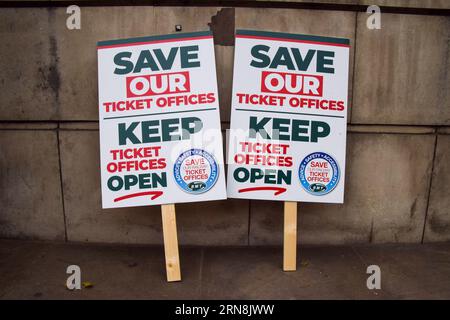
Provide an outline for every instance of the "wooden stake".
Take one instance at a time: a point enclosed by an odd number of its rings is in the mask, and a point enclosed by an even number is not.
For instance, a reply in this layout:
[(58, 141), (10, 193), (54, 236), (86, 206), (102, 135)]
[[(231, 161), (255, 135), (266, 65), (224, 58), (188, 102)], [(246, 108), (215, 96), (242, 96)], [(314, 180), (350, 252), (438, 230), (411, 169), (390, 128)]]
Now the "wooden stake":
[(297, 202), (289, 202), (285, 201), (284, 204), (284, 246), (283, 269), (285, 271), (296, 271), (297, 236)]
[(179, 257), (177, 233), (176, 223), (175, 204), (167, 204), (165, 205), (161, 205), (162, 215), (163, 232), (165, 255), (166, 268), (167, 280), (169, 282), (177, 281), (181, 281), (181, 277)]

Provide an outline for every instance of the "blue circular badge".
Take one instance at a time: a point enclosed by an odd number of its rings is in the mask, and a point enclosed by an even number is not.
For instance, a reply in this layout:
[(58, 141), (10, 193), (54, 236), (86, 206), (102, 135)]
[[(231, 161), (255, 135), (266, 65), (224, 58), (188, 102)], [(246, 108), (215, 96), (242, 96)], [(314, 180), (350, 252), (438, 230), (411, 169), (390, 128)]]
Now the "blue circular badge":
[(198, 194), (206, 192), (213, 187), (217, 180), (219, 171), (217, 163), (212, 155), (205, 151), (200, 149), (192, 149), (182, 153), (175, 162), (174, 167), (174, 178), (178, 185), (186, 192), (192, 194)]
[(316, 152), (310, 154), (304, 158), (300, 164), (299, 171), (299, 179), (304, 189), (309, 193), (313, 195), (325, 195), (332, 191), (338, 183), (340, 177), (340, 173), (338, 165), (334, 158), (327, 154), (322, 152)]

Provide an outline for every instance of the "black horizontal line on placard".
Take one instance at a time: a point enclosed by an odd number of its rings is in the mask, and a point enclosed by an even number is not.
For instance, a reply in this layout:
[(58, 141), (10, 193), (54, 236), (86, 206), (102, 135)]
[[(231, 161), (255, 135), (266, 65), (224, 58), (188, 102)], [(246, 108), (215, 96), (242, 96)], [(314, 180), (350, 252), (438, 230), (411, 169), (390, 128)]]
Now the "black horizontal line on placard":
[(276, 111), (263, 110), (251, 109), (245, 109), (237, 108), (234, 110), (239, 111), (257, 112), (274, 113), (284, 114), (301, 115), (313, 116), (322, 117), (343, 118), (345, 117), (343, 116), (326, 115), (322, 115), (303, 113), (290, 112)]
[(164, 115), (178, 113), (198, 112), (205, 111), (216, 110), (216, 108), (207, 108), (203, 109), (189, 110), (178, 111), (166, 112), (149, 114), (135, 115), (124, 116), (108, 117), (102, 118), (105, 120), (115, 119), (126, 118), (136, 117), (151, 116)]

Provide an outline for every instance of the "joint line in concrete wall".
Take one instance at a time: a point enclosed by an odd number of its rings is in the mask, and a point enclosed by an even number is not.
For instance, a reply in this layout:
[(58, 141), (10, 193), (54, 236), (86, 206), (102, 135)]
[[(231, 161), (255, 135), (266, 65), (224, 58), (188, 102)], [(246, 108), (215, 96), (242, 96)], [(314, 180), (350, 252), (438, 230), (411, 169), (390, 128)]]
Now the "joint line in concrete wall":
[[(32, 131), (37, 130), (54, 130), (57, 128), (61, 131), (98, 131), (98, 120), (50, 120), (46, 121), (40, 120), (0, 120), (0, 130), (8, 131), (9, 130)], [(381, 134), (407, 134), (416, 135), (431, 134), (450, 135), (450, 126), (446, 125), (418, 124), (377, 124), (349, 123), (347, 129), (347, 133)], [(229, 130), (229, 122), (223, 121), (221, 124), (222, 130)]]
[(63, 215), (64, 227), (65, 241), (67, 242), (68, 241), (67, 228), (66, 216), (65, 207), (64, 188), (63, 186), (62, 167), (60, 142), (59, 127), (59, 123), (58, 126), (56, 130), (57, 140), (58, 157), (59, 165), (60, 186), (61, 190), (62, 204)]
[(437, 148), (438, 135), (436, 132), (435, 137), (435, 139), (433, 155), (431, 169), (427, 195), (427, 200), (425, 214), (422, 234), (421, 245), (422, 243), (423, 245), (426, 226), (428, 215), (429, 207), (431, 192), (432, 183), (434, 171), (434, 167), (436, 158)]

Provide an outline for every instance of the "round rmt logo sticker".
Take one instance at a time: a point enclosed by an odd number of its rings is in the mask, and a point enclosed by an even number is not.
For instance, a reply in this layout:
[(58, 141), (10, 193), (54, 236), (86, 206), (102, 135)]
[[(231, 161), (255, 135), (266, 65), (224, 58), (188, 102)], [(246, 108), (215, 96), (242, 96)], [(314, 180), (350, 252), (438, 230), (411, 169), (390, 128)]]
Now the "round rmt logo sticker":
[(204, 193), (213, 187), (216, 182), (218, 177), (219, 169), (217, 163), (212, 155), (205, 151), (200, 149), (192, 149), (182, 153), (175, 162), (174, 167), (174, 178), (178, 185), (187, 193), (196, 194)]
[(332, 191), (336, 186), (339, 180), (340, 175), (339, 168), (336, 161), (328, 154), (321, 152), (316, 152), (308, 155), (302, 161), (299, 168), (299, 175), (300, 181), (304, 189), (309, 193), (315, 195), (324, 195)]

